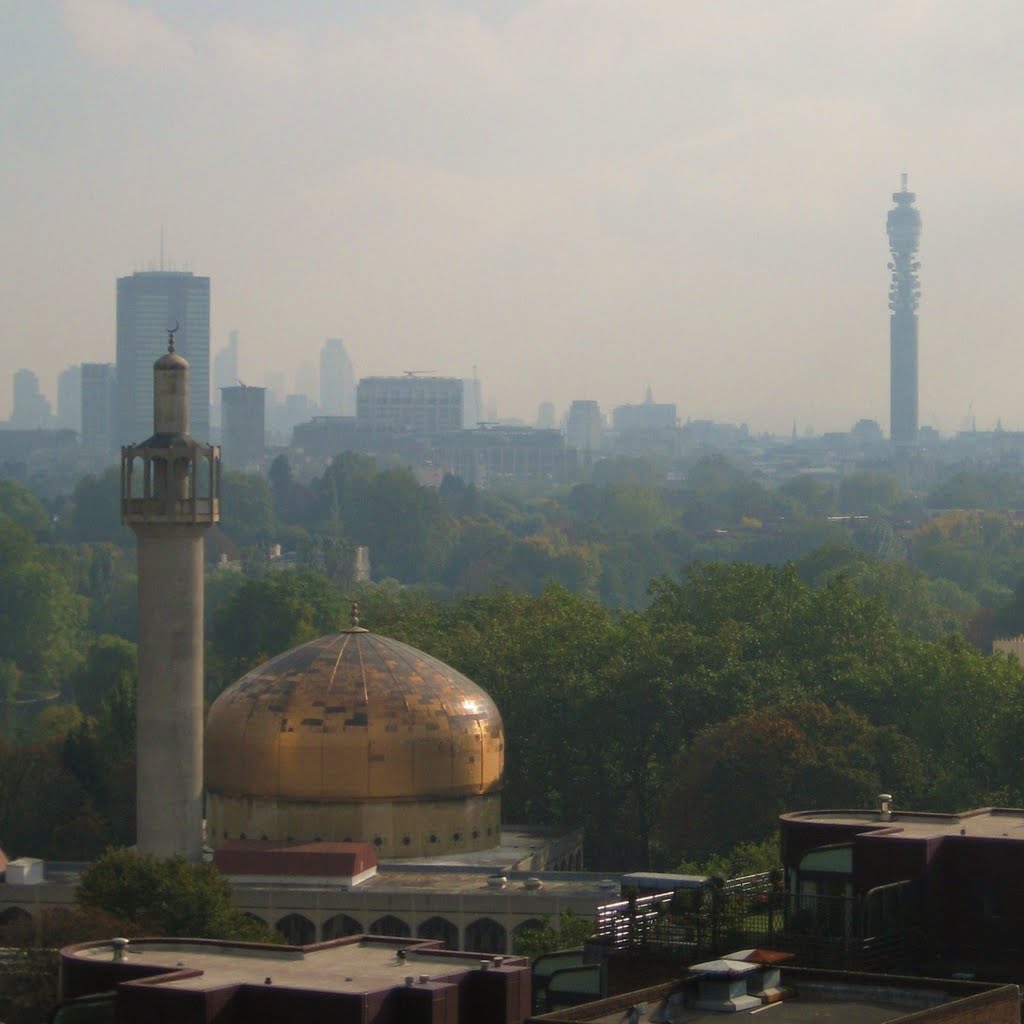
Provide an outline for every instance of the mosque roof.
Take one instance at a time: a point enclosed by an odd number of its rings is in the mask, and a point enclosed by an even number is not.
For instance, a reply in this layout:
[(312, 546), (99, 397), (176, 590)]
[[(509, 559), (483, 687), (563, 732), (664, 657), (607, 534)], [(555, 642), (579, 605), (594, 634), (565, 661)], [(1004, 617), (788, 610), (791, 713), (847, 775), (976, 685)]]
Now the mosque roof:
[(504, 733), (500, 713), (486, 692), (462, 674), (423, 651), (356, 626), (303, 644), (253, 669), (222, 694), (211, 707), (206, 725), (206, 787), (212, 793), (261, 799), (327, 802), (454, 799), (499, 791), (504, 767)]

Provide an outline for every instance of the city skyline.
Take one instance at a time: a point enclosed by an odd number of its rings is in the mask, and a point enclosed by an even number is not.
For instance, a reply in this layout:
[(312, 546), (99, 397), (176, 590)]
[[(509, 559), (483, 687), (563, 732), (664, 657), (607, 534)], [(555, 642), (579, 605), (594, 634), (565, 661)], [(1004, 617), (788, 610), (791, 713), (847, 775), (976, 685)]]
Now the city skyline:
[[(0, 169), (11, 204), (9, 229), (0, 245), (0, 320), (8, 373), (31, 366), (52, 402), (58, 373), (71, 363), (113, 360), (113, 280), (159, 262), (162, 225), (166, 265), (211, 276), (211, 341), (219, 349), (234, 327), (244, 343), (243, 378), (262, 384), (268, 372), (316, 362), (324, 338), (342, 336), (363, 377), (415, 368), (480, 381), (501, 416), (533, 421), (539, 400), (596, 399), (603, 409), (636, 400), (648, 382), (686, 418), (748, 423), (752, 431), (845, 430), (864, 417), (888, 427), (889, 351), (883, 210), (903, 170), (927, 200), (927, 292), (921, 303), (920, 421), (952, 433), (972, 409), (979, 426), (1024, 426), (1013, 388), (1024, 299), (1014, 286), (1024, 241), (1024, 204), (1015, 187), (1024, 149), (1014, 130), (1024, 91), (1016, 55), (1024, 38), (1024, 11), (994, 0), (977, 8), (921, 2), (878, 16), (858, 5), (620, 5), (559, 2), (497, 3), (480, 12), (454, 0), (415, 10), (402, 5), (226, 3), (212, 16), (204, 4), (72, 0), (56, 5), (8, 5), (0, 14), (13, 48)], [(55, 262), (76, 265), (54, 303), (51, 284)], [(0, 391), (0, 419), (10, 416), (10, 390)]]

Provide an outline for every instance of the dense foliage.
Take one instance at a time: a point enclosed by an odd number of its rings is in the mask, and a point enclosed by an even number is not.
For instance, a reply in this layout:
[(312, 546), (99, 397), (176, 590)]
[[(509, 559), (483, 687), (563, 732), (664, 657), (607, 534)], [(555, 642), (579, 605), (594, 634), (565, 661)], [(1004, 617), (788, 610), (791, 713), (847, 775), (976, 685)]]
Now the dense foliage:
[(210, 863), (192, 864), (179, 857), (162, 860), (149, 856), (141, 856), (130, 849), (110, 849), (83, 871), (76, 892), (76, 901), (83, 907), (104, 912), (130, 924), (136, 934), (175, 937), (230, 939), (253, 941), (281, 941), (267, 927), (233, 907), (231, 883)]
[[(508, 732), (505, 820), (585, 826), (589, 866), (630, 868), (716, 862), (732, 849), (751, 853), (786, 808), (872, 802), (879, 790), (894, 791), (901, 805), (951, 809), (985, 802), (1024, 803), (1024, 704), (1018, 663), (984, 653), (994, 633), (1024, 632), (1024, 534), (1008, 507), (1023, 491), (1007, 476), (964, 469), (917, 499), (884, 473), (855, 473), (836, 485), (803, 475), (770, 489), (737, 464), (716, 456), (698, 458), (673, 475), (644, 459), (607, 459), (574, 488), (480, 490), (448, 476), (439, 489), (423, 487), (404, 469), (347, 453), (318, 476), (300, 481), (282, 456), (266, 477), (225, 474), (223, 527), (209, 534), (210, 561), (242, 559), (207, 573), (206, 600), (208, 697), (266, 658), (345, 624), (349, 599), (359, 597), (367, 626), (422, 647), (468, 674), (495, 696)], [(116, 523), (114, 474), (81, 480), (67, 500), (47, 506), (17, 484), (0, 480), (0, 844), (8, 853), (80, 860), (134, 840), (135, 576), (131, 534)], [(368, 545), (377, 584), (353, 584), (355, 551)], [(271, 545), (281, 544), (287, 557), (271, 559)]]

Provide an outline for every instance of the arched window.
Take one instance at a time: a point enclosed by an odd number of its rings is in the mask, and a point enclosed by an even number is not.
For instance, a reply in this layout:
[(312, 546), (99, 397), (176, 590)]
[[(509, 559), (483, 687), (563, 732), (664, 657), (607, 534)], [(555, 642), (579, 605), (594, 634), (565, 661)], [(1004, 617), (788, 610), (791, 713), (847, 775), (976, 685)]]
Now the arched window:
[(369, 931), (371, 935), (405, 938), (411, 937), (411, 928), (407, 923), (393, 915), (386, 915), (372, 922)]
[(322, 934), (323, 942), (353, 935), (362, 934), (363, 929), (359, 921), (345, 914), (338, 914), (328, 919), (323, 925)]
[(465, 939), (464, 946), (467, 951), (474, 951), (495, 954), (505, 953), (507, 941), (506, 929), (496, 921), (490, 918), (480, 918), (468, 925), (465, 931)]
[(450, 921), (442, 917), (436, 916), (423, 921), (417, 928), (417, 938), (439, 940), (443, 942), (448, 950), (459, 950), (459, 936), (458, 927)]
[(291, 913), (277, 921), (276, 929), (284, 938), (288, 944), (301, 946), (313, 944), (316, 940), (316, 928), (310, 920), (299, 914)]

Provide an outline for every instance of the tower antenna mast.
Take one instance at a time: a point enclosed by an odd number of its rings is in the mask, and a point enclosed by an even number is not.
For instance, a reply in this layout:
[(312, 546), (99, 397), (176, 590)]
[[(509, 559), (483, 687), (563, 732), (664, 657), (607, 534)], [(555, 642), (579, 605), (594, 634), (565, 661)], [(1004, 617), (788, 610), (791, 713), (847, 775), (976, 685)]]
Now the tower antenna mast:
[(889, 294), (890, 326), (890, 435), (895, 444), (908, 446), (916, 444), (918, 431), (918, 319), (917, 312), (920, 294), (917, 257), (921, 231), (921, 217), (914, 205), (916, 195), (908, 189), (907, 173), (901, 173), (901, 190), (892, 194), (894, 206), (888, 213), (886, 227), (891, 258), (887, 268), (891, 271)]

